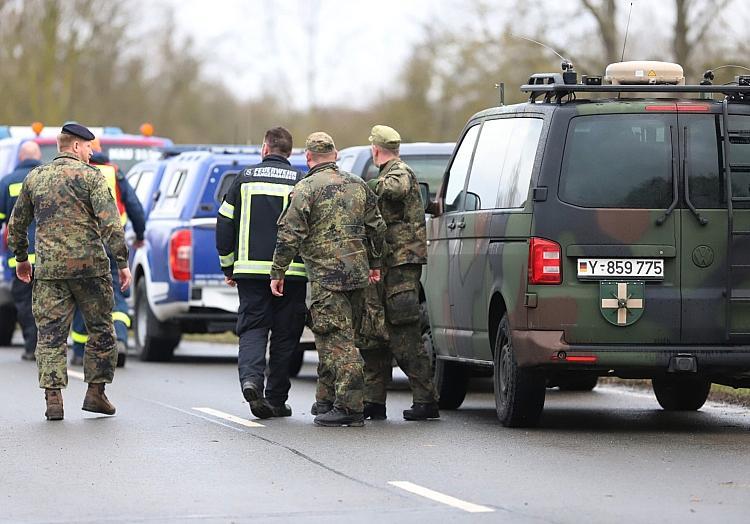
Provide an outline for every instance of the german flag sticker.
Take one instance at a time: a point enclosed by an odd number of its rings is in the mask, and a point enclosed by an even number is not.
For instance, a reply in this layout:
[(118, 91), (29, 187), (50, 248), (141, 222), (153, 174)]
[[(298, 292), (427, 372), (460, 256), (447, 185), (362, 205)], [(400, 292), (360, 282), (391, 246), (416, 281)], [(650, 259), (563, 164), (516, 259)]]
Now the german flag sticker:
[(584, 261), (580, 261), (579, 264), (579, 273), (587, 273), (588, 271), (588, 266), (586, 262)]

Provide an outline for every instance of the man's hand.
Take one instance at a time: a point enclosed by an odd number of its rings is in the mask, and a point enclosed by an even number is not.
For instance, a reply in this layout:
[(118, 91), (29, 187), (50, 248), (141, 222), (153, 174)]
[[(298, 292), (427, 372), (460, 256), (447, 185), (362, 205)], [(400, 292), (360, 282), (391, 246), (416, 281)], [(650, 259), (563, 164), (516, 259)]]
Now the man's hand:
[(145, 245), (145, 241), (141, 239), (142, 240), (135, 240), (132, 244), (133, 249), (137, 249), (136, 250), (141, 248)]
[(128, 289), (131, 283), (132, 278), (131, 273), (128, 267), (122, 268), (124, 269), (119, 269), (118, 274), (119, 272), (120, 288), (123, 293)]
[(225, 275), (224, 279), (226, 284), (231, 287), (236, 287), (236, 281), (231, 277)]
[(27, 260), (22, 262), (18, 262), (16, 268), (16, 274), (19, 279), (23, 282), (27, 284), (31, 282), (32, 276), (32, 267), (29, 261)]
[(284, 279), (272, 279), (270, 283), (271, 292), (275, 296), (279, 297), (283, 296), (284, 284)]
[(369, 283), (371, 284), (375, 284), (381, 281), (381, 273), (380, 269), (370, 269), (369, 272)]

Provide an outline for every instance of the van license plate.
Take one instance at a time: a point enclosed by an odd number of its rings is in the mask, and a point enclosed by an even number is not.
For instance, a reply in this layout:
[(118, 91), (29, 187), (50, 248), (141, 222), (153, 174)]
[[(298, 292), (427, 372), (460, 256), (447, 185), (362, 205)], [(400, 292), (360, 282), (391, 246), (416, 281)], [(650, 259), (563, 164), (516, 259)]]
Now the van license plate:
[(619, 259), (606, 258), (579, 258), (577, 276), (581, 279), (624, 278), (631, 278), (661, 280), (664, 278), (664, 259), (618, 258)]

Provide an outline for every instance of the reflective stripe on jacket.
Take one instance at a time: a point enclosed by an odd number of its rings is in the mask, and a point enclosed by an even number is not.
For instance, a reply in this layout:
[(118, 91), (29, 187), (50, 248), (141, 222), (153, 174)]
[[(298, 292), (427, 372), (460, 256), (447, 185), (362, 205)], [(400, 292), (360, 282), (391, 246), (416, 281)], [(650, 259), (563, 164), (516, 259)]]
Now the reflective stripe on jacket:
[[(261, 163), (246, 169), (236, 177), (218, 210), (216, 234), (216, 244), (222, 271), (233, 278), (267, 278), (270, 273), (276, 241), (277, 227), (277, 220), (288, 204), (294, 185), (305, 176), (291, 165), (286, 158), (276, 155), (268, 155)], [(293, 279), (301, 279), (306, 278), (305, 266), (301, 259), (296, 258), (286, 275)]]

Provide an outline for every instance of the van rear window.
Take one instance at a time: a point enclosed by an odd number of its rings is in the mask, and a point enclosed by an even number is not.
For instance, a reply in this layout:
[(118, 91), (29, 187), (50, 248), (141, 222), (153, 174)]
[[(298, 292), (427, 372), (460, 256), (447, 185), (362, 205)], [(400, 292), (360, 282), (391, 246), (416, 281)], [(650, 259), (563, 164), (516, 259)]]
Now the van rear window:
[(672, 182), (670, 117), (666, 115), (628, 114), (582, 116), (571, 119), (567, 135), (558, 195), (561, 201), (584, 207), (619, 208), (642, 208), (646, 209), (667, 208), (672, 200)]

